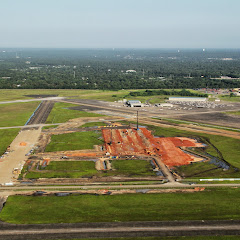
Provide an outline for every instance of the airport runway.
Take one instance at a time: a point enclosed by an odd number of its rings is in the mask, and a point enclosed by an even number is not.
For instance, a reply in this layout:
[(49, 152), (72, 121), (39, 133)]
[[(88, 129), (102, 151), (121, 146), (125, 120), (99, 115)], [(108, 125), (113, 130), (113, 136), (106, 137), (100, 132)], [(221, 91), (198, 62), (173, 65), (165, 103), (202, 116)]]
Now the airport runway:
[(8, 240), (9, 239), (13, 240), (18, 239), (29, 239), (33, 240), (38, 239), (60, 239), (83, 238), (99, 238), (130, 237), (171, 236), (199, 236), (204, 235), (208, 236), (221, 235), (240, 235), (240, 221), (174, 221), (172, 222), (133, 222), (111, 223), (93, 223), (59, 224), (20, 225), (4, 224), (0, 224), (1, 231), (0, 232), (0, 239)]
[[(196, 132), (200, 132), (209, 134), (218, 135), (240, 139), (240, 133), (238, 132), (231, 131), (203, 126), (198, 125), (186, 124), (183, 126), (176, 124), (171, 123), (157, 119), (153, 119), (153, 117), (157, 117), (161, 116), (165, 118), (169, 117), (173, 118), (177, 116), (188, 115), (189, 111), (184, 112), (186, 113), (175, 113), (173, 112), (163, 115), (162, 116), (160, 112), (156, 113), (156, 110), (152, 111), (143, 111), (145, 108), (139, 109), (127, 107), (116, 107), (112, 106), (107, 103), (99, 101), (83, 100), (63, 99), (65, 100), (58, 100), (61, 102), (72, 103), (83, 107), (80, 109), (83, 110), (98, 111), (96, 110), (113, 112), (116, 114), (120, 114), (121, 116), (126, 115), (132, 118), (127, 120), (132, 120), (136, 121), (136, 113), (138, 109), (140, 114), (139, 122), (143, 124), (153, 125), (163, 127), (173, 127), (182, 130)], [(211, 111), (211, 113), (217, 113), (222, 112), (224, 109), (214, 110), (204, 110), (200, 109), (193, 114), (202, 114)], [(229, 110), (230, 109), (225, 109), (224, 111), (233, 111), (233, 109)], [(104, 114), (104, 112), (101, 113)]]

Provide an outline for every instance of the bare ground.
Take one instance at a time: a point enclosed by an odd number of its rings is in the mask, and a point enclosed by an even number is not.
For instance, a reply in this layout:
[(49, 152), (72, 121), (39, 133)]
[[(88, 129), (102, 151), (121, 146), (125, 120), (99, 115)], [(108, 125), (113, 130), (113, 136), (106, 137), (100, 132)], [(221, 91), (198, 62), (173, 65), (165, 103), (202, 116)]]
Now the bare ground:
[(39, 137), (41, 132), (41, 128), (36, 129), (38, 130), (34, 129), (21, 131), (10, 145), (10, 152), (4, 157), (2, 162), (0, 162), (0, 184), (3, 184), (12, 182), (16, 180), (18, 176), (18, 174), (14, 174), (13, 171), (15, 168), (20, 169), (28, 158), (29, 157), (25, 156), (34, 146), (38, 140)]

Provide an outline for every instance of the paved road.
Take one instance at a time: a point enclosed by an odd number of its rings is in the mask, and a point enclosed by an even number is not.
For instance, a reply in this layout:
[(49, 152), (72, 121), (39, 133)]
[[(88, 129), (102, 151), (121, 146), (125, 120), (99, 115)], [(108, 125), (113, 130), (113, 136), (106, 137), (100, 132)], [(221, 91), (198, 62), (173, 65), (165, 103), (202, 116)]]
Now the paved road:
[(20, 169), (21, 169), (28, 157), (28, 156), (25, 155), (32, 149), (34, 145), (37, 141), (39, 137), (41, 132), (41, 128), (37, 128), (39, 129), (35, 129), (20, 131), (16, 138), (13, 141), (10, 146), (10, 151), (8, 154), (4, 155), (4, 158), (0, 159), (0, 184), (10, 183), (16, 180), (15, 177), (19, 176), (18, 175), (18, 174), (13, 175), (13, 171), (15, 168)]
[(156, 162), (160, 167), (160, 168), (164, 174), (167, 178), (170, 183), (175, 185), (175, 184), (179, 185), (175, 182), (175, 180), (172, 174), (166, 166), (162, 161), (160, 157), (154, 157), (154, 158)]
[(3, 191), (6, 191), (23, 190), (31, 192), (34, 190), (45, 190), (60, 189), (58, 190), (65, 189), (62, 191), (66, 191), (66, 189), (70, 190), (79, 189), (87, 190), (96, 189), (110, 189), (108, 190), (115, 189), (147, 189), (152, 188), (150, 189), (159, 188), (184, 188), (205, 187), (240, 187), (240, 184), (236, 183), (223, 184), (219, 183), (214, 184), (208, 183), (210, 184), (194, 184), (192, 185), (179, 183), (177, 182), (171, 182), (164, 184), (138, 185), (103, 185), (99, 184), (89, 185), (74, 185), (66, 186), (66, 184), (62, 186), (56, 185), (55, 187), (54, 185), (48, 186), (50, 185), (44, 186), (45, 185), (37, 186), (33, 185), (25, 186), (0, 186), (0, 194), (2, 190)]
[(53, 100), (57, 100), (56, 101), (64, 99), (64, 97), (49, 97), (47, 98), (43, 98), (27, 99), (20, 100), (6, 101), (1, 101), (0, 104), (3, 104), (16, 103), (30, 102), (37, 101), (45, 101), (49, 100), (49, 101)]
[[(221, 129), (206, 127), (198, 125), (198, 126), (187, 125), (183, 126), (173, 126), (173, 124), (167, 123), (163, 121), (156, 119), (152, 119), (153, 117), (157, 117), (161, 116), (162, 113), (156, 112), (156, 110), (152, 111), (143, 111), (144, 109), (139, 110), (141, 111), (140, 123), (164, 127), (173, 127), (178, 129), (187, 131), (207, 133), (209, 134), (225, 136), (240, 139), (240, 133)], [(107, 110), (117, 113), (124, 114), (130, 114), (135, 122), (136, 120), (136, 108), (118, 107), (112, 106), (96, 101), (93, 103), (89, 102), (91, 103), (86, 102), (86, 100), (68, 100), (64, 99), (59, 102), (73, 103), (71, 104), (86, 106), (94, 109)], [(171, 112), (171, 114), (164, 114), (164, 118), (176, 116), (188, 115), (190, 111), (186, 111), (186, 113), (179, 113)], [(209, 110), (205, 112), (203, 111), (192, 113), (190, 114), (198, 114), (218, 112), (222, 112), (223, 108), (218, 110), (211, 110), (211, 112), (209, 112)], [(234, 110), (230, 110), (226, 109), (226, 110), (223, 111), (233, 111)]]
[(170, 119), (174, 116), (180, 116), (189, 115), (189, 111), (191, 115), (209, 113), (230, 112), (239, 110), (240, 105), (239, 103), (235, 103), (234, 107), (228, 108), (230, 107), (221, 108), (216, 110), (204, 108), (193, 110), (195, 111), (184, 110), (180, 111), (180, 112), (172, 110), (164, 109), (168, 112), (160, 112), (156, 107), (150, 108), (149, 107), (145, 108), (135, 108), (110, 105), (113, 103), (109, 102), (99, 101), (95, 100), (77, 99), (62, 99), (64, 100), (59, 100), (60, 102), (73, 103), (71, 104), (81, 105), (95, 109), (104, 109), (116, 112), (128, 113), (134, 115), (136, 115), (136, 111), (139, 110), (143, 116), (145, 115), (149, 116), (149, 114), (157, 116), (161, 115), (165, 118), (169, 117)]
[(0, 127), (0, 129), (9, 129), (18, 128), (22, 129), (33, 128), (38, 127), (36, 128), (47, 126), (60, 125), (63, 123), (55, 123), (53, 124), (35, 124), (20, 126), (3, 127)]
[(144, 119), (140, 119), (140, 123), (143, 124), (156, 126), (163, 127), (167, 127), (174, 128), (186, 131), (197, 132), (215, 135), (217, 135), (235, 138), (238, 139), (240, 139), (240, 133), (226, 130), (213, 128), (201, 126), (193, 126), (189, 125), (181, 126), (182, 125), (176, 126), (177, 125), (173, 126), (173, 125), (161, 122), (161, 120), (154, 119), (148, 118), (142, 118)]
[(72, 224), (26, 225), (0, 225), (1, 230), (0, 235), (0, 239), (8, 240), (21, 239), (46, 239), (71, 238), (110, 237), (126, 237), (161, 236), (188, 236), (211, 235), (240, 235), (240, 225), (239, 221), (179, 221), (175, 222), (136, 222), (114, 223), (88, 223)]

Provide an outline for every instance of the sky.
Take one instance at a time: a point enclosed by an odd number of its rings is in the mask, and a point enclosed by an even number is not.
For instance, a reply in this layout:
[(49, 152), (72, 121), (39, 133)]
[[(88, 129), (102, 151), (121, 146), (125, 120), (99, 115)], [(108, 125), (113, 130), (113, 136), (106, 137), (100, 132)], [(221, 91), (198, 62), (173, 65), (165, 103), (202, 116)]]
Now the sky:
[(0, 0), (0, 47), (45, 48), (240, 48), (240, 16), (239, 12), (240, 6), (240, 0)]

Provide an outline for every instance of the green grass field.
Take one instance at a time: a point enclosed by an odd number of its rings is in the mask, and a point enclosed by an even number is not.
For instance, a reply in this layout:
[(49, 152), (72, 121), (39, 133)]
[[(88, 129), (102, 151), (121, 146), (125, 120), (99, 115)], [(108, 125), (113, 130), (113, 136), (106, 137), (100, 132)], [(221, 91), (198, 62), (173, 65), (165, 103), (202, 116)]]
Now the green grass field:
[[(166, 97), (168, 98), (169, 96), (160, 95), (148, 96), (139, 96), (137, 97), (129, 96), (129, 93), (135, 91), (146, 91), (143, 89), (133, 89), (113, 91), (105, 90), (94, 90), (74, 89), (2, 89), (0, 92), (0, 101), (6, 101), (22, 99), (30, 99), (30, 97), (25, 96), (28, 95), (58, 95), (59, 97), (63, 97), (79, 99), (91, 99), (107, 101), (113, 102), (119, 100), (126, 98), (129, 100), (133, 100), (138, 99), (144, 103), (147, 99), (151, 103), (157, 103), (164, 102)], [(190, 90), (192, 92), (196, 92), (198, 91)]]
[(81, 98), (81, 96), (93, 95), (97, 94), (96, 95), (110, 92), (110, 94), (114, 94), (114, 91), (91, 90), (72, 89), (1, 89), (0, 92), (0, 101), (8, 101), (22, 99), (31, 99), (31, 97), (27, 97), (26, 95), (57, 95), (61, 97), (68, 97)]
[[(197, 178), (195, 179), (204, 178), (230, 178), (228, 177), (235, 178), (239, 178), (240, 176), (240, 172), (238, 171), (236, 171), (232, 168), (228, 169), (230, 170), (225, 171), (224, 172), (222, 168), (219, 168), (213, 164), (211, 164), (207, 162), (201, 162), (197, 163), (194, 163), (190, 165), (187, 165), (176, 167), (176, 170), (179, 175), (183, 177), (192, 179)], [(226, 182), (229, 183), (231, 182)]]
[(56, 223), (93, 222), (138, 221), (193, 220), (227, 220), (240, 218), (240, 210), (239, 206), (240, 202), (240, 189), (226, 188), (218, 188), (214, 189), (210, 188), (202, 192), (188, 193), (174, 193), (152, 194), (136, 194), (110, 195), (101, 195), (97, 196), (91, 195), (74, 195), (65, 197), (47, 196), (38, 197), (30, 196), (9, 196), (4, 208), (0, 214), (0, 219), (7, 222), (20, 224), (41, 223)]
[(65, 134), (57, 135), (52, 135), (50, 144), (48, 144), (45, 150), (47, 152), (64, 151), (71, 150), (92, 149), (94, 145), (102, 145), (103, 141), (99, 139), (102, 136), (100, 131), (88, 131), (86, 132), (77, 132)]
[(27, 172), (27, 168), (25, 167), (23, 168), (22, 173), (28, 172), (27, 173), (25, 177), (29, 179), (48, 178), (76, 178), (98, 176), (96, 177), (119, 176), (135, 177), (144, 176), (157, 176), (152, 170), (152, 166), (148, 161), (142, 160), (112, 160), (112, 166), (115, 170), (103, 171), (97, 171), (95, 168), (95, 163), (92, 161), (66, 161), (56, 162), (52, 161), (46, 168), (42, 168), (42, 170), (38, 171), (33, 171)]
[(120, 98), (119, 99), (128, 94), (132, 90), (107, 91), (109, 90), (93, 90), (73, 89), (1, 89), (0, 92), (0, 101), (6, 101), (27, 99), (31, 99), (31, 97), (27, 97), (26, 95), (57, 95), (60, 97), (74, 98), (85, 99), (93, 99), (100, 100), (104, 99), (112, 101), (115, 99), (112, 95), (116, 95)]
[(231, 112), (224, 112), (225, 114), (236, 115), (240, 115), (240, 111), (235, 111)]
[(103, 115), (81, 111), (68, 109), (69, 108), (78, 106), (78, 105), (66, 103), (62, 103), (58, 102), (60, 103), (55, 103), (53, 108), (47, 119), (46, 123), (52, 124), (53, 123), (62, 123), (66, 122), (71, 119), (85, 117), (99, 117), (103, 116)]
[(46, 126), (42, 127), (42, 130), (44, 130), (56, 128), (59, 126), (57, 125), (49, 125), (51, 126)]
[(219, 96), (218, 96), (221, 100), (226, 101), (236, 102), (240, 102), (240, 97), (239, 96), (235, 96), (231, 97), (228, 95), (221, 95)]
[(35, 110), (40, 103), (41, 102), (29, 102), (25, 103), (18, 103), (4, 104), (0, 104), (0, 127), (20, 126), (24, 125)]
[(211, 170), (211, 169), (218, 168), (213, 164), (211, 164), (207, 162), (200, 162), (198, 163), (194, 163), (189, 165), (185, 165), (177, 167), (176, 168), (177, 171), (181, 176), (186, 177), (198, 176), (198, 173)]
[(41, 171), (35, 172), (28, 172), (26, 176), (26, 178), (32, 179), (45, 178), (72, 178), (91, 177), (97, 175), (98, 171), (95, 168), (95, 163), (92, 161), (72, 161), (66, 162), (68, 161), (64, 161), (62, 162), (50, 162), (50, 164), (45, 168)]
[(13, 128), (15, 129), (6, 129), (0, 130), (0, 156), (4, 153), (6, 149), (11, 143), (15, 138), (17, 135), (20, 129)]
[[(229, 131), (240, 132), (240, 130), (236, 128), (226, 127), (217, 125), (207, 124), (197, 122), (187, 121), (165, 118), (161, 118), (161, 119), (171, 123), (178, 124), (184, 124), (188, 125), (192, 124), (201, 126), (205, 126), (218, 129), (224, 129)], [(240, 112), (234, 112), (232, 114), (238, 115), (238, 113), (240, 113)], [(230, 114), (231, 112), (230, 113), (226, 112), (224, 113), (226, 114)], [(154, 117), (153, 119), (155, 119)]]
[(131, 177), (142, 176), (156, 176), (156, 174), (152, 171), (153, 169), (150, 163), (150, 162), (143, 160), (114, 160), (116, 161), (112, 161), (112, 168), (116, 170), (115, 171), (111, 171), (110, 170), (109, 175), (122, 175)]

